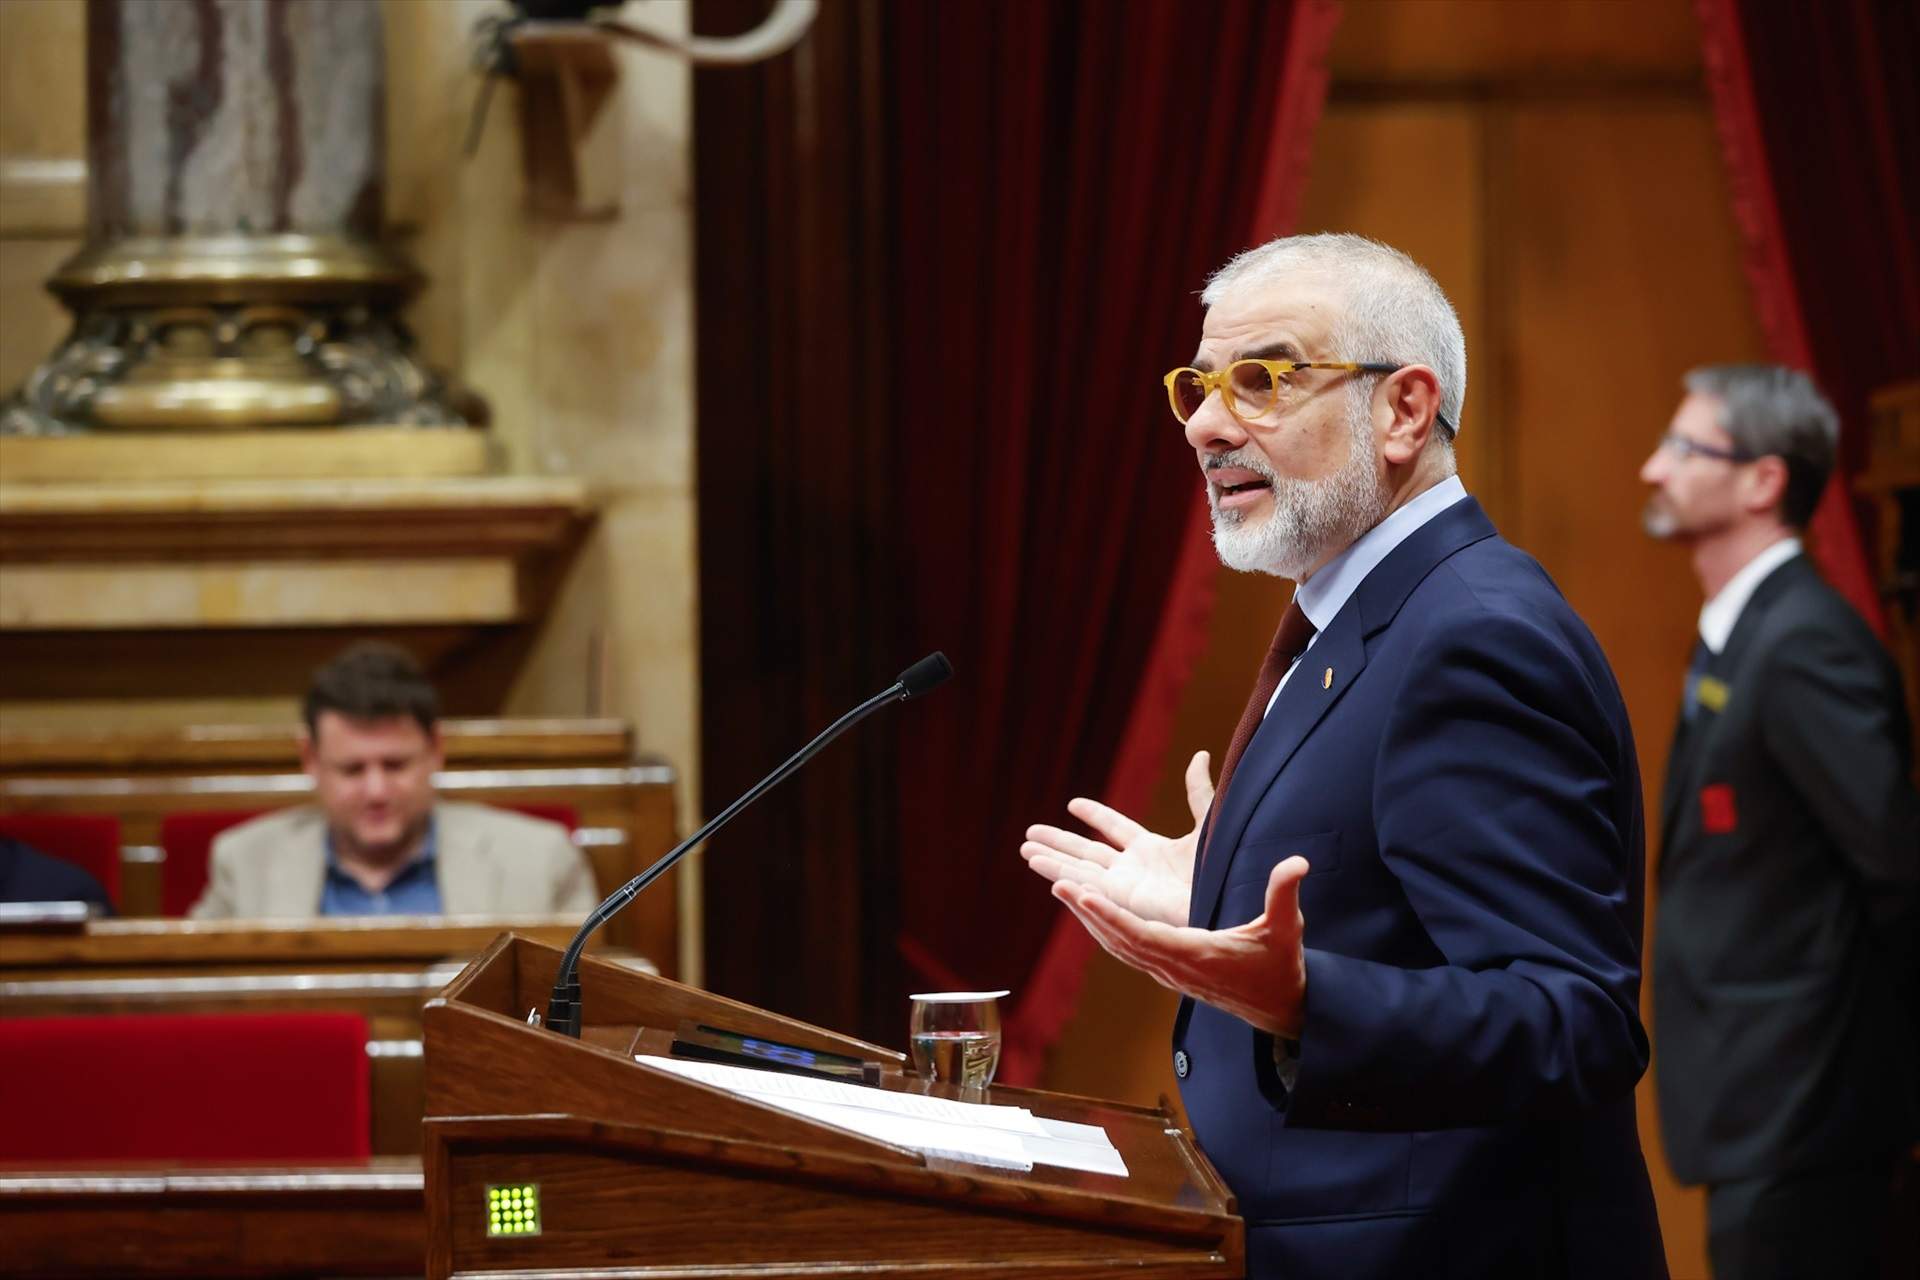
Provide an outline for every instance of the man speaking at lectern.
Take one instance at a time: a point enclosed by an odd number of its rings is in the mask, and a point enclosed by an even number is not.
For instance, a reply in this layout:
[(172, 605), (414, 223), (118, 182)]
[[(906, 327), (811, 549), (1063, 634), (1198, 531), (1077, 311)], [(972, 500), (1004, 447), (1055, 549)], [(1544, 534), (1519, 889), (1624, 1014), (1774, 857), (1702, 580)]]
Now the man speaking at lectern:
[(1186, 773), (1195, 831), (1169, 839), (1085, 798), (1068, 806), (1096, 837), (1036, 825), (1021, 852), (1104, 948), (1184, 995), (1174, 1032), (1174, 1068), (1199, 1143), (1238, 1197), (1252, 1277), (1638, 1277), (1666, 1274), (1632, 1099), (1648, 1055), (1638, 1010), (1644, 828), (1635, 752), (1621, 695), (1597, 643), (1537, 563), (1502, 539), (1457, 478), (1452, 445), (1465, 390), (1465, 341), (1451, 305), (1428, 273), (1399, 252), (1351, 235), (1276, 240), (1231, 260), (1206, 286), (1203, 334), (1193, 363), (1166, 376), (1168, 394), (1204, 474), (1222, 561), (1299, 583), (1224, 759), (1217, 791), (1202, 752)]

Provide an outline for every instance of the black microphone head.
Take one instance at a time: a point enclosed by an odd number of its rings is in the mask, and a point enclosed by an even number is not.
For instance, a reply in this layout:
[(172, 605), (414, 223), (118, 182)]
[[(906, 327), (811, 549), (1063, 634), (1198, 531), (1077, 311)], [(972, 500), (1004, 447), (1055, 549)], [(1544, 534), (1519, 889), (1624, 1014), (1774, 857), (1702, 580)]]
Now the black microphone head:
[(953, 668), (943, 652), (935, 651), (914, 664), (901, 674), (897, 683), (904, 689), (900, 700), (909, 700), (929, 692), (952, 676)]

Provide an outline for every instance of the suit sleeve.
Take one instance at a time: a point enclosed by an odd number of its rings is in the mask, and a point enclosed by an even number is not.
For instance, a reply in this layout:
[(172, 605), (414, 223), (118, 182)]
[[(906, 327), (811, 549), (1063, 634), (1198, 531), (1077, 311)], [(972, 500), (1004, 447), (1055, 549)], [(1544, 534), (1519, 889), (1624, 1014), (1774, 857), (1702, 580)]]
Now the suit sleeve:
[(188, 919), (232, 919), (237, 917), (234, 862), (230, 844), (224, 835), (215, 839), (209, 857), (209, 876), (207, 884), (201, 895), (188, 910)]
[(1645, 1069), (1649, 1050), (1638, 1012), (1642, 839), (1637, 769), (1611, 678), (1579, 662), (1556, 636), (1525, 619), (1481, 614), (1434, 637), (1405, 674), (1379, 750), (1373, 802), (1380, 855), (1440, 956), (1440, 963), (1407, 967), (1308, 948), (1305, 1020), (1299, 1071), (1287, 1112), (1289, 1126), (1413, 1130), (1495, 1123), (1525, 1113), (1578, 1109), (1628, 1094)]
[(1860, 877), (1877, 909), (1892, 916), (1920, 887), (1920, 800), (1909, 780), (1905, 719), (1896, 675), (1860, 644), (1871, 642), (1830, 627), (1812, 626), (1793, 629), (1772, 647), (1761, 688), (1763, 733), (1766, 747), (1832, 841)]

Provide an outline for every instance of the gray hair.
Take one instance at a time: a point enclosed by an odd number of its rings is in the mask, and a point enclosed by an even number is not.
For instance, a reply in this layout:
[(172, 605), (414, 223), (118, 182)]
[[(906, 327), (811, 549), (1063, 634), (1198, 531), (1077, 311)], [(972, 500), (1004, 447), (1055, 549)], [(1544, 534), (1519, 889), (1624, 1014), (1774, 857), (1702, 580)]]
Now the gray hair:
[[(1428, 365), (1437, 377), (1441, 397), (1440, 412), (1455, 430), (1459, 429), (1467, 381), (1466, 343), (1455, 309), (1430, 273), (1400, 250), (1358, 235), (1347, 233), (1322, 233), (1276, 239), (1236, 255), (1210, 277), (1200, 297), (1209, 309), (1230, 291), (1266, 284), (1301, 269), (1325, 274), (1342, 288), (1344, 304), (1331, 332), (1340, 360)], [(1453, 432), (1441, 426), (1435, 433), (1449, 453)]]
[(1727, 365), (1696, 367), (1683, 377), (1687, 391), (1719, 401), (1717, 420), (1741, 451), (1756, 457), (1779, 456), (1787, 464), (1788, 478), (1780, 506), (1781, 520), (1794, 528), (1804, 528), (1811, 518), (1833, 468), (1838, 443), (1839, 423), (1837, 412), (1805, 373), (1781, 365)]

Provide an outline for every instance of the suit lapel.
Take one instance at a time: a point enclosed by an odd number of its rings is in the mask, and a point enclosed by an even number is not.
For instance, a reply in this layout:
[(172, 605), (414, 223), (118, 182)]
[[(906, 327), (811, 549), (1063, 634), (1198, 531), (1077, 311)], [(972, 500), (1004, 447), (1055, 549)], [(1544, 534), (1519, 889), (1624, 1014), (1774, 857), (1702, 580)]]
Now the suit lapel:
[(1795, 587), (1810, 581), (1818, 582), (1818, 575), (1803, 552), (1782, 563), (1757, 586), (1740, 615), (1722, 653), (1710, 664), (1719, 674), (1728, 675), (1740, 670), (1768, 612), (1776, 601)]
[[(1236, 849), (1255, 808), (1282, 769), (1349, 686), (1365, 664), (1365, 648), (1353, 610), (1344, 609), (1299, 660), (1240, 761), (1208, 841), (1209, 850), (1195, 883), (1189, 918), (1211, 926), (1231, 858), (1227, 853)], [(1323, 672), (1334, 672), (1330, 684)]]
[(1670, 852), (1674, 847), (1677, 822), (1682, 808), (1681, 799), (1686, 793), (1692, 773), (1694, 750), (1701, 736), (1686, 719), (1684, 707), (1675, 729), (1670, 748), (1662, 799), (1661, 841), (1659, 855), (1661, 869), (1668, 865)]
[(1415, 587), (1442, 561), (1464, 547), (1496, 533), (1476, 501), (1469, 497), (1446, 509), (1400, 543), (1366, 578), (1300, 660), (1240, 761), (1227, 796), (1215, 798), (1220, 806), (1196, 875), (1188, 920), (1212, 928), (1229, 865), (1255, 810), (1280, 773), (1361, 672), (1367, 661), (1366, 640), (1389, 625)]
[[(1690, 723), (1683, 715), (1676, 730), (1663, 793), (1659, 868), (1663, 875), (1677, 856), (1683, 862), (1685, 854), (1680, 837), (1683, 816), (1691, 811), (1687, 799), (1696, 793), (1703, 781), (1702, 774), (1718, 713), (1702, 707)], [(1718, 679), (1727, 668), (1723, 656), (1710, 660), (1703, 672)]]
[[(1745, 604), (1723, 650), (1709, 660), (1705, 672), (1727, 685), (1730, 698), (1752, 697), (1758, 691), (1750, 687), (1748, 654), (1769, 610), (1778, 599), (1816, 574), (1804, 553), (1787, 560), (1764, 578)], [(1700, 707), (1689, 722), (1683, 706), (1672, 744), (1662, 802), (1660, 865), (1663, 874), (1676, 854), (1684, 860), (1685, 852), (1678, 847), (1682, 815), (1689, 811), (1688, 799), (1698, 791), (1708, 743), (1720, 712)]]

